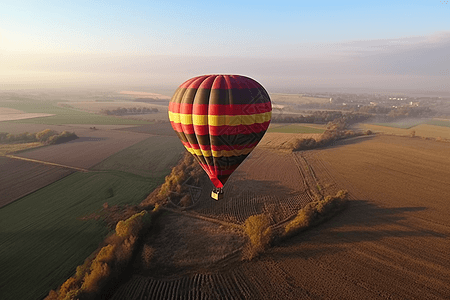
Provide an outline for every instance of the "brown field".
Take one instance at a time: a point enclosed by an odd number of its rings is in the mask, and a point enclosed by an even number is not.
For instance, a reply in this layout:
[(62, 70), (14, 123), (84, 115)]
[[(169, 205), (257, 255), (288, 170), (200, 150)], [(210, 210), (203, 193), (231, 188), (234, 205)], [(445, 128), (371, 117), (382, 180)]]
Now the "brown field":
[[(82, 168), (89, 168), (97, 164), (111, 155), (119, 151), (148, 138), (148, 135), (136, 133), (114, 130), (94, 130), (78, 128), (75, 132), (79, 138), (75, 140), (66, 143), (38, 148), (18, 154), (17, 156), (75, 167)], [(43, 127), (50, 127), (46, 125)]]
[(3, 157), (0, 157), (0, 172), (1, 176), (0, 181), (0, 208), (26, 195), (50, 184), (74, 172), (73, 170), (59, 167), (46, 165)]
[[(217, 202), (207, 198), (211, 185), (204, 185), (204, 198), (192, 209), (171, 220), (163, 218), (159, 224), (164, 227), (151, 235), (146, 252), (151, 272), (137, 272), (119, 288), (112, 299), (450, 299), (450, 220), (449, 212), (450, 187), (447, 182), (450, 177), (450, 144), (420, 139), (389, 136), (376, 136), (341, 141), (332, 147), (290, 154), (258, 148), (230, 179), (225, 188), (225, 198)], [(283, 212), (289, 201), (301, 207), (300, 200), (293, 201), (292, 196), (311, 193), (329, 194), (341, 189), (349, 190), (351, 198), (348, 209), (327, 222), (273, 247), (256, 260), (248, 262), (239, 261), (242, 248), (238, 238), (232, 238), (235, 231), (228, 229), (229, 238), (218, 239), (213, 230), (206, 232), (204, 223), (188, 221), (188, 215), (221, 223), (220, 229), (232, 228), (248, 215), (264, 211), (268, 203), (272, 203)], [(212, 245), (219, 249), (216, 259), (209, 260)], [(175, 228), (176, 222), (182, 222), (183, 226)], [(197, 258), (204, 256), (206, 264)], [(281, 222), (274, 217), (273, 224)], [(157, 242), (160, 233), (163, 240)]]
[(258, 145), (260, 147), (281, 150), (286, 150), (293, 149), (289, 145), (296, 140), (299, 139), (313, 138), (318, 139), (322, 134), (311, 134), (297, 133), (299, 134), (289, 133), (267, 132), (262, 139)]

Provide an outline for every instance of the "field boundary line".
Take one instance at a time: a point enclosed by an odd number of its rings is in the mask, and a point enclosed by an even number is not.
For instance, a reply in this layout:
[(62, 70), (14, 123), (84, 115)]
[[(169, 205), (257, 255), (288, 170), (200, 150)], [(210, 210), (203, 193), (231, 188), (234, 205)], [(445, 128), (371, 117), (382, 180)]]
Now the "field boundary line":
[(37, 160), (26, 158), (21, 157), (12, 155), (6, 155), (4, 156), (9, 158), (33, 162), (42, 164), (56, 166), (71, 169), (82, 172), (89, 172), (89, 170), (81, 168), (64, 165), (55, 163), (48, 162)]

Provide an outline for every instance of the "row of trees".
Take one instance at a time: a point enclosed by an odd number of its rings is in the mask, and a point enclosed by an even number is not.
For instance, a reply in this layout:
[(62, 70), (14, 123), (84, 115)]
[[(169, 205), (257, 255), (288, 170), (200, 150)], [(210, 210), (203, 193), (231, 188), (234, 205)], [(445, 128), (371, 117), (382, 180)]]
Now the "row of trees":
[(0, 143), (23, 143), (40, 142), (46, 144), (57, 144), (66, 142), (78, 138), (78, 136), (73, 132), (64, 131), (60, 133), (50, 129), (46, 129), (42, 131), (35, 133), (29, 133), (27, 132), (19, 134), (4, 133), (0, 133)]
[(371, 117), (369, 114), (364, 113), (360, 113), (335, 111), (315, 111), (308, 115), (273, 115), (271, 122), (276, 123), (306, 123), (325, 124), (333, 121), (337, 119), (341, 119), (345, 120), (349, 124), (363, 121)]
[(328, 122), (326, 131), (318, 139), (312, 138), (302, 138), (294, 140), (290, 145), (291, 151), (307, 150), (327, 146), (332, 144), (336, 141), (342, 139), (364, 135), (371, 135), (372, 131), (368, 130), (364, 132), (357, 132), (348, 129), (348, 124), (345, 118), (339, 118), (329, 123)]
[(64, 282), (59, 289), (50, 291), (45, 300), (90, 300), (109, 297), (121, 276), (130, 263), (134, 252), (139, 247), (140, 237), (144, 235), (150, 228), (159, 211), (159, 207), (155, 206), (153, 210), (149, 212), (144, 210), (136, 214), (125, 220), (119, 221), (116, 226), (114, 234), (108, 237), (104, 246), (91, 257), (85, 260), (84, 264), (77, 267), (75, 275)]
[(119, 108), (112, 110), (102, 110), (102, 113), (108, 115), (115, 115), (119, 116), (133, 114), (142, 114), (157, 113), (159, 110), (156, 108), (149, 108), (145, 107), (141, 108), (142, 107), (124, 108), (120, 108), (119, 106)]

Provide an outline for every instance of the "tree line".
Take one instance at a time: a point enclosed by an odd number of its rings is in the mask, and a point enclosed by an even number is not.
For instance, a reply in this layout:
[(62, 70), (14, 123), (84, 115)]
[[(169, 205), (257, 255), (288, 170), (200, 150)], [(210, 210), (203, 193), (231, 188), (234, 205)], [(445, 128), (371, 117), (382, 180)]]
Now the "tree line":
[(4, 133), (0, 133), (0, 143), (23, 143), (40, 142), (46, 144), (57, 144), (66, 142), (78, 138), (78, 136), (73, 132), (64, 131), (60, 133), (50, 129), (46, 129), (36, 133), (29, 133), (27, 132), (18, 134)]
[(119, 108), (112, 110), (102, 110), (102, 113), (108, 115), (115, 115), (119, 116), (133, 114), (142, 114), (157, 113), (159, 110), (156, 108), (152, 108), (142, 107), (144, 108), (139, 107), (127, 108), (123, 108), (119, 107)]
[(337, 119), (341, 119), (345, 120), (349, 124), (360, 122), (366, 120), (372, 116), (366, 113), (345, 112), (337, 111), (314, 111), (307, 115), (272, 115), (272, 119), (271, 122), (276, 123), (307, 123), (322, 124), (326, 124), (333, 121)]

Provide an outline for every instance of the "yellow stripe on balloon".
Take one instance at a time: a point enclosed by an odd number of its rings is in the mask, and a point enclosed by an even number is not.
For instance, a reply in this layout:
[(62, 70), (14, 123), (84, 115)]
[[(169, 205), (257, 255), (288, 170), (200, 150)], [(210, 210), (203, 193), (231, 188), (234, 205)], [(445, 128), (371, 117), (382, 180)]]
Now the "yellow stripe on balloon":
[(232, 150), (219, 150), (221, 151), (195, 149), (185, 146), (185, 147), (189, 153), (199, 156), (209, 157), (211, 156), (218, 157), (230, 157), (235, 156), (246, 155), (250, 153), (256, 146), (256, 145), (250, 148), (246, 148), (239, 150), (238, 149)]
[(243, 125), (251, 125), (257, 123), (263, 123), (271, 120), (271, 112), (267, 112), (259, 114), (230, 116), (231, 115), (200, 115), (186, 114), (174, 113), (169, 111), (169, 120), (176, 123), (180, 123), (184, 125), (204, 125), (221, 126), (226, 125), (230, 126)]

